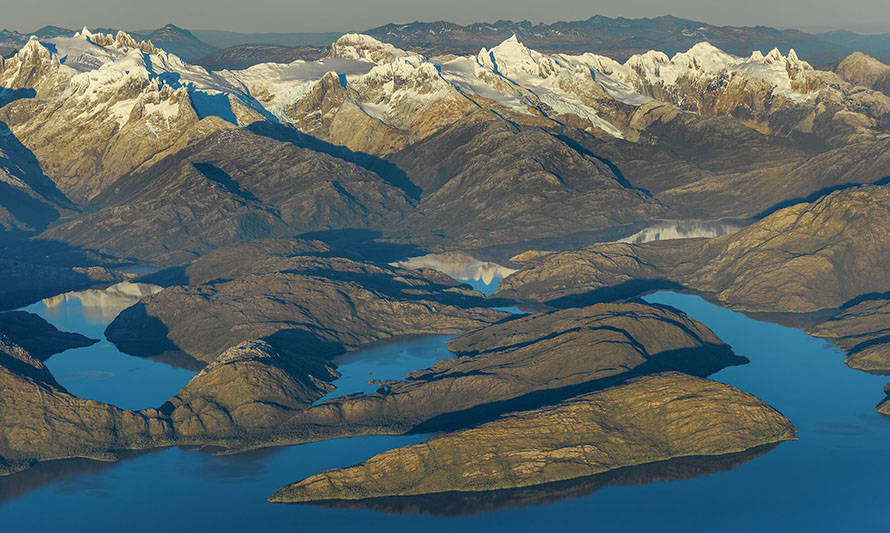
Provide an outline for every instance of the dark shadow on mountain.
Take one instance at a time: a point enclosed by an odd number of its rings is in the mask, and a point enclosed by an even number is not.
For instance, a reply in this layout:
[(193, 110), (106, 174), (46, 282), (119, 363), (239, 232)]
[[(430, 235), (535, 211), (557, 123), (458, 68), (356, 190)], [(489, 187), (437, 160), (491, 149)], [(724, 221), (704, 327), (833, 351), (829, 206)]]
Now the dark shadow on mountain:
[(341, 344), (321, 339), (311, 331), (307, 330), (294, 328), (295, 329), (280, 330), (262, 339), (267, 342), (285, 358), (280, 367), (294, 376), (302, 376), (310, 375), (322, 378), (330, 375), (328, 361), (345, 352), (345, 348)]
[(261, 339), (267, 342), (281, 354), (299, 357), (308, 354), (326, 359), (330, 359), (345, 352), (344, 348), (341, 344), (321, 339), (310, 330), (294, 328), (281, 330)]
[(760, 457), (776, 448), (776, 443), (753, 448), (743, 452), (712, 456), (690, 456), (617, 469), (591, 476), (521, 488), (478, 492), (446, 492), (426, 495), (389, 497), (360, 500), (332, 500), (299, 505), (312, 505), (322, 507), (350, 509), (367, 509), (387, 514), (426, 514), (440, 516), (465, 516), (586, 497), (606, 487), (626, 485), (638, 485), (695, 478), (729, 470)]
[[(55, 296), (65, 292), (86, 289), (103, 283), (102, 279), (92, 277), (87, 269), (96, 266), (112, 268), (121, 264), (113, 258), (61, 242), (36, 238), (30, 238), (20, 233), (2, 232), (0, 236), (0, 310), (14, 309), (34, 303), (44, 298)], [(107, 284), (116, 281), (112, 275)]]
[(231, 104), (227, 95), (223, 93), (215, 94), (211, 94), (206, 92), (190, 89), (189, 94), (191, 101), (200, 120), (209, 116), (216, 116), (237, 126), (238, 120), (231, 108)]
[(592, 152), (573, 139), (565, 135), (552, 133), (551, 135), (565, 144), (577, 152), (583, 155), (594, 158), (607, 166), (613, 174), (616, 180), (623, 187), (641, 192), (647, 196), (652, 197), (651, 192), (644, 188), (634, 186), (629, 182), (618, 167), (611, 161), (604, 157)]
[(91, 339), (80, 334), (61, 331), (38, 315), (23, 311), (12, 311), (0, 313), (0, 333), (6, 336), (14, 343), (23, 348), (40, 361), (44, 361), (53, 355), (69, 349), (84, 347), (98, 343), (99, 339)]
[(378, 175), (389, 185), (399, 188), (412, 200), (419, 200), (422, 190), (414, 184), (403, 170), (393, 163), (372, 155), (361, 152), (355, 152), (343, 146), (335, 145), (309, 135), (287, 126), (266, 121), (256, 121), (245, 128), (249, 131), (281, 142), (286, 142), (298, 147), (324, 153), (347, 162), (354, 164)]
[(173, 341), (168, 338), (168, 328), (159, 318), (148, 315), (144, 302), (139, 302), (122, 311), (108, 326), (105, 331), (106, 338), (116, 346), (119, 351), (131, 355), (142, 357), (157, 357), (169, 352), (183, 352)]
[(563, 309), (563, 308), (582, 307), (599, 303), (628, 299), (659, 290), (686, 290), (681, 284), (667, 279), (632, 279), (617, 285), (599, 288), (584, 293), (564, 296), (543, 303), (553, 307)]
[(837, 310), (845, 310), (867, 301), (884, 300), (890, 300), (890, 292), (875, 292), (863, 294), (849, 300), (841, 305)]
[(118, 258), (91, 250), (75, 246), (64, 242), (36, 237), (30, 238), (21, 234), (6, 233), (0, 235), (0, 259), (11, 261), (20, 261), (38, 265), (62, 267), (77, 267), (102, 266), (111, 267), (123, 265)]
[(141, 276), (133, 280), (134, 282), (154, 284), (165, 288), (173, 286), (188, 285), (190, 281), (186, 273), (186, 266), (175, 266), (166, 268), (159, 271)]
[(4, 122), (0, 122), (0, 147), (5, 153), (7, 157), (0, 160), (0, 169), (20, 178), (31, 188), (49, 201), (56, 202), (65, 207), (75, 209), (73, 203), (57, 188), (55, 183), (47, 176), (43, 172), (38, 160), (31, 150), (21, 143)]
[(0, 159), (0, 171), (21, 180), (37, 197), (15, 187), (8, 183), (0, 183), (0, 204), (14, 216), (38, 231), (45, 229), (52, 222), (58, 219), (60, 215), (57, 207), (76, 210), (76, 206), (59, 190), (51, 179), (44, 174), (37, 158), (12, 132), (4, 122), (0, 122), (0, 150), (5, 156)]
[(207, 179), (220, 185), (232, 194), (238, 196), (247, 201), (260, 203), (260, 200), (249, 191), (245, 189), (226, 172), (211, 163), (193, 163), (193, 167)]
[(51, 223), (59, 218), (60, 214), (52, 205), (41, 201), (16, 188), (4, 182), (0, 182), (0, 205), (16, 219), (39, 231), (46, 229)]
[[(40, 368), (31, 365), (17, 358), (10, 355), (3, 350), (0, 350), (0, 368), (5, 369), (16, 375), (26, 377), (39, 383), (45, 383), (64, 391), (65, 390), (55, 379), (49, 370), (44, 367)], [(8, 469), (10, 465), (2, 465), (3, 458), (0, 455), (0, 471)], [(3, 335), (0, 333), (0, 340), (3, 340)]]
[(860, 187), (864, 185), (886, 185), (890, 184), (890, 176), (886, 176), (873, 182), (864, 182), (850, 183), (827, 187), (818, 190), (805, 197), (800, 197), (787, 200), (778, 203), (770, 207), (751, 218), (754, 220), (759, 220), (764, 218), (775, 212), (790, 206), (802, 203), (811, 203), (828, 194), (839, 191)]
[(383, 239), (381, 231), (354, 228), (327, 230), (308, 232), (295, 236), (301, 239), (322, 241), (332, 249), (331, 253), (326, 255), (338, 256), (358, 260), (386, 263), (423, 255), (428, 252), (424, 249), (412, 244), (395, 243)]
[(479, 405), (462, 411), (441, 414), (425, 421), (412, 428), (407, 434), (418, 434), (457, 430), (476, 426), (496, 419), (511, 412), (535, 410), (545, 406), (554, 405), (574, 397), (621, 385), (632, 379), (661, 372), (676, 371), (700, 377), (706, 377), (727, 367), (748, 364), (748, 358), (735, 355), (729, 346), (721, 344), (708, 344), (702, 347), (673, 350), (653, 355), (643, 364), (624, 373), (573, 385), (552, 389), (535, 391), (515, 398)]

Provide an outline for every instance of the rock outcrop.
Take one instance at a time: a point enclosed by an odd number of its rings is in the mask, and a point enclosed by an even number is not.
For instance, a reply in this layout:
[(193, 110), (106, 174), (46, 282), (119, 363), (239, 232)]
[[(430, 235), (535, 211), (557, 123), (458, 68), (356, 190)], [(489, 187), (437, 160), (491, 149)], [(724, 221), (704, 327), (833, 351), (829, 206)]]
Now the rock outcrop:
[(618, 468), (686, 456), (727, 454), (795, 438), (795, 428), (786, 418), (756, 398), (727, 385), (675, 373), (643, 377), (630, 383), (579, 397), (554, 406), (514, 414), (469, 430), (452, 433), (415, 445), (386, 452), (353, 467), (331, 470), (283, 488), (268, 499), (273, 502), (306, 502), (340, 499), (359, 499), (456, 491), (484, 491), (527, 486), (586, 476)]
[(847, 353), (846, 364), (852, 368), (878, 374), (890, 374), (890, 300), (883, 298), (867, 298), (862, 301), (845, 307), (828, 319), (808, 329), (809, 334), (831, 340)]
[(245, 130), (226, 130), (206, 134), (181, 150), (120, 179), (91, 201), (95, 212), (58, 225), (43, 235), (47, 238), (102, 251), (118, 257), (131, 257), (167, 265), (185, 264), (211, 249), (245, 240), (295, 234), (316, 230), (389, 227), (411, 210), (412, 200), (399, 183), (389, 183), (387, 178), (347, 160), (283, 140)]
[(435, 493), (413, 496), (400, 496), (355, 500), (328, 500), (312, 503), (321, 507), (356, 509), (368, 509), (388, 514), (426, 514), (438, 516), (467, 516), (533, 505), (538, 505), (585, 497), (610, 486), (633, 485), (688, 479), (730, 470), (740, 465), (758, 458), (772, 451), (779, 444), (771, 444), (732, 454), (681, 457), (668, 460), (611, 470), (601, 474), (532, 486), (481, 492), (457, 492)]
[(534, 260), (525, 268), (502, 281), (498, 297), (540, 300), (559, 305), (587, 298), (610, 298), (633, 295), (652, 288), (683, 287), (704, 293), (721, 303), (740, 310), (751, 311), (804, 313), (835, 308), (863, 294), (890, 291), (890, 278), (885, 266), (890, 258), (890, 238), (888, 234), (890, 186), (866, 186), (831, 193), (811, 203), (802, 203), (780, 210), (734, 234), (706, 240), (666, 241), (636, 245), (622, 244), (602, 245), (575, 252), (545, 255)]
[(196, 286), (174, 286), (145, 298), (138, 304), (122, 312), (106, 331), (108, 338), (126, 352), (143, 355), (178, 349), (201, 361), (210, 362), (228, 347), (253, 339), (265, 339), (281, 350), (296, 352), (302, 357), (328, 357), (360, 345), (400, 335), (465, 332), (506, 318), (508, 313), (485, 308), (483, 295), (435, 271), (415, 271), (382, 266), (335, 257), (292, 256), (259, 266), (256, 273)]
[[(4, 344), (0, 377), (0, 453), (6, 473), (27, 467), (35, 461), (80, 457), (113, 460), (119, 452), (175, 445), (213, 445), (235, 450), (369, 434), (400, 434), (413, 430), (469, 427), (521, 409), (535, 409), (620, 385), (636, 377), (675, 369), (704, 376), (728, 365), (744, 363), (702, 325), (671, 309), (641, 304), (613, 304), (527, 317), (495, 325), (455, 341), (452, 348), (459, 356), (407, 376), (404, 381), (385, 382), (377, 394), (349, 396), (312, 404), (334, 388), (330, 383), (337, 375), (322, 351), (312, 350), (314, 338), (298, 346), (284, 343), (290, 350), (279, 350), (280, 339), (272, 334), (269, 341), (247, 340), (219, 354), (175, 396), (159, 408), (129, 411), (99, 402), (74, 398), (55, 382), (44, 366), (19, 347)], [(337, 326), (334, 320), (327, 322), (333, 332)]]
[(449, 346), (456, 356), (410, 374), (402, 380), (385, 382), (377, 393), (334, 398), (295, 415), (281, 429), (281, 433), (297, 441), (377, 433), (396, 434), (410, 431), (438, 431), (444, 428), (465, 427), (515, 410), (535, 408), (618, 383), (635, 376), (674, 370), (705, 376), (727, 366), (745, 363), (746, 359), (737, 356), (704, 326), (682, 314), (665, 308), (643, 304), (605, 304), (586, 308), (528, 316), (487, 327), (454, 340)]
[[(271, 433), (296, 411), (306, 408), (314, 401), (335, 388), (329, 382), (337, 375), (331, 366), (319, 365), (315, 369), (280, 354), (265, 341), (248, 341), (226, 350), (200, 372), (175, 396), (159, 409), (169, 417), (176, 437), (185, 441), (217, 439), (230, 441), (236, 438), (246, 441), (260, 438)], [(318, 378), (310, 372), (322, 373)]]

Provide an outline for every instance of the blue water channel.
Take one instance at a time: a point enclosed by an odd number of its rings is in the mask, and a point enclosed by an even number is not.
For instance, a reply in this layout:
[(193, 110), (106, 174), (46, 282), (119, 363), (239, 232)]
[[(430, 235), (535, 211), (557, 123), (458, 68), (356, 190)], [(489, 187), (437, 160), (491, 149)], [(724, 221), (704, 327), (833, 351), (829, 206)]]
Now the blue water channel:
[[(762, 322), (708, 303), (697, 296), (660, 292), (647, 297), (649, 301), (677, 307), (711, 328), (740, 355), (750, 357), (750, 364), (725, 369), (711, 377), (761, 397), (791, 419), (798, 429), (800, 440), (782, 444), (766, 454), (727, 471), (687, 479), (640, 484), (619, 484), (541, 504), (529, 498), (520, 505), (465, 515), (457, 508), (434, 514), (422, 507), (409, 507), (401, 512), (266, 503), (264, 499), (282, 485), (328, 468), (353, 464), (384, 450), (424, 440), (425, 436), (353, 438), (266, 450), (231, 456), (174, 448), (136, 455), (114, 463), (72, 461), (39, 465), (33, 471), (0, 479), (0, 519), (4, 531), (53, 531), (77, 529), (96, 531), (416, 531), (882, 531), (886, 529), (890, 491), (890, 421), (873, 410), (888, 379), (851, 370), (843, 364), (843, 355), (832, 345), (791, 328)], [(127, 407), (154, 405), (188, 376), (188, 371), (165, 365), (166, 377), (155, 380), (152, 367), (166, 363), (132, 361), (103, 342), (103, 355), (95, 355), (96, 347), (73, 350), (52, 357), (47, 363), (62, 384), (78, 395), (103, 399)], [(445, 335), (388, 342), (344, 357), (339, 363), (342, 376), (332, 396), (376, 389), (368, 380), (394, 378), (447, 356)], [(99, 338), (104, 325), (90, 322), (74, 303), (70, 308), (52, 313), (29, 307), (63, 329)], [(113, 392), (102, 380), (76, 377), (87, 370), (136, 376), (132, 381), (122, 380)]]

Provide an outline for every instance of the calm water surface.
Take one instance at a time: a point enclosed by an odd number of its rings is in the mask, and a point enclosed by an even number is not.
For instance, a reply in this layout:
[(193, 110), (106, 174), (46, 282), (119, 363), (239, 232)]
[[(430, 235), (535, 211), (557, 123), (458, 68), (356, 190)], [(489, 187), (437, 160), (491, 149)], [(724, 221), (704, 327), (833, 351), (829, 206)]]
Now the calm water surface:
[[(692, 479), (636, 485), (608, 486), (592, 493), (550, 503), (529, 505), (466, 516), (436, 516), (428, 514), (390, 514), (369, 510), (267, 504), (263, 499), (282, 485), (327, 468), (353, 464), (383, 450), (423, 440), (422, 436), (343, 439), (234, 456), (215, 456), (199, 451), (172, 449), (140, 455), (110, 464), (87, 462), (48, 464), (23, 475), (0, 479), (0, 518), (4, 531), (43, 531), (81, 528), (91, 531), (162, 531), (191, 529), (197, 531), (291, 530), (304, 531), (822, 531), (886, 531), (890, 490), (890, 421), (873, 410), (887, 379), (853, 371), (843, 365), (843, 355), (829, 344), (792, 329), (761, 322), (715, 306), (695, 296), (658, 292), (647, 300), (677, 307), (708, 325), (739, 354), (751, 358), (749, 365), (727, 368), (712, 377), (755, 394), (783, 412), (799, 429), (800, 441), (782, 444), (768, 453), (731, 470)], [(444, 356), (444, 336), (381, 345), (340, 360), (343, 388), (333, 394), (366, 390), (368, 375), (399, 373)], [(86, 325), (44, 317), (65, 329), (100, 337)], [(101, 380), (84, 383), (86, 394), (96, 394)]]
[(101, 341), (89, 347), (73, 349), (52, 356), (45, 363), (59, 383), (76, 396), (105, 402), (127, 409), (139, 409), (159, 406), (176, 393), (194, 376), (195, 372), (165, 363), (124, 354), (105, 338), (104, 330), (122, 309), (138, 301), (138, 297), (130, 298), (129, 302), (118, 294), (115, 298), (91, 298), (97, 291), (84, 291), (42, 301), (22, 309), (40, 316), (60, 330), (78, 333)]

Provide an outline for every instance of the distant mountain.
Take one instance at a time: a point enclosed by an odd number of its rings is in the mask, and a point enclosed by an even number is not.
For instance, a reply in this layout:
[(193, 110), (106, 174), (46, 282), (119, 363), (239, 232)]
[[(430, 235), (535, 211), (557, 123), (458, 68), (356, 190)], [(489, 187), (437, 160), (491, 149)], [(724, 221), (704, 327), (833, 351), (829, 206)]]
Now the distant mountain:
[(822, 39), (872, 56), (884, 62), (890, 62), (890, 33), (880, 34), (861, 34), (853, 32), (840, 30), (816, 35)]
[(58, 37), (64, 37), (73, 35), (76, 31), (76, 30), (53, 26), (47, 25), (31, 33), (42, 39), (50, 39)]
[(8, 57), (12, 55), (27, 42), (27, 36), (18, 32), (8, 30), (0, 30), (0, 57)]
[(860, 52), (856, 52), (839, 63), (835, 71), (841, 78), (853, 84), (880, 91), (890, 97), (890, 65), (885, 64), (872, 57)]
[[(775, 47), (784, 52), (792, 48), (804, 59), (815, 65), (833, 66), (854, 51), (861, 51), (885, 62), (890, 61), (890, 35), (865, 35), (847, 31), (839, 31), (815, 35), (796, 30), (782, 30), (766, 26), (748, 27), (721, 26), (670, 16), (633, 19), (597, 15), (585, 20), (534, 24), (528, 21), (512, 21), (482, 22), (464, 25), (443, 21), (385, 25), (361, 32), (383, 41), (427, 56), (474, 53), (484, 47), (489, 48), (516, 34), (520, 40), (535, 49), (555, 53), (594, 52), (622, 61), (634, 54), (654, 49), (672, 55), (689, 49), (698, 42), (707, 41), (727, 52), (741, 56), (749, 55), (753, 50), (768, 51)], [(160, 29), (129, 31), (135, 39), (150, 40), (156, 45), (187, 60), (217, 69), (239, 69), (263, 62), (286, 62), (301, 58), (315, 58), (313, 50), (299, 47), (326, 48), (340, 36), (339, 32), (311, 33), (247, 33), (212, 30), (187, 30), (169, 23)], [(25, 43), (29, 34), (3, 30), (0, 34), (0, 55), (8, 56)], [(43, 39), (72, 35), (75, 31), (50, 25), (32, 33)], [(116, 33), (117, 29), (97, 28), (104, 33)]]
[[(132, 37), (138, 40), (149, 40), (158, 47), (175, 54), (187, 61), (194, 61), (213, 52), (218, 48), (202, 41), (191, 32), (172, 24), (168, 24), (160, 29), (133, 31), (128, 32)], [(76, 30), (53, 26), (45, 26), (35, 31), (27, 34), (6, 30), (0, 30), (0, 56), (10, 56), (23, 46), (28, 40), (29, 36), (34, 35), (42, 39), (53, 39), (59, 37), (69, 37), (75, 34)], [(119, 28), (96, 28), (95, 32), (100, 33), (117, 34)]]
[(747, 27), (717, 26), (701, 22), (668, 16), (635, 19), (613, 18), (597, 15), (586, 20), (545, 24), (528, 22), (498, 21), (494, 23), (476, 23), (464, 26), (448, 22), (416, 22), (408, 24), (389, 24), (363, 32), (380, 40), (429, 55), (440, 53), (464, 54), (495, 45), (514, 34), (523, 42), (536, 49), (549, 52), (595, 52), (624, 61), (632, 54), (652, 49), (659, 50), (671, 55), (688, 49), (698, 42), (707, 41), (727, 52), (741, 56), (748, 55), (754, 50), (770, 51), (773, 47), (785, 51), (793, 47), (800, 56), (817, 65), (837, 62), (854, 50), (797, 30), (781, 30), (765, 26)]
[(149, 40), (155, 45), (167, 51), (175, 54), (188, 61), (193, 61), (214, 52), (217, 48), (202, 41), (191, 32), (172, 24), (168, 24), (163, 27), (149, 32), (138, 32), (133, 34), (134, 38)]
[(290, 63), (296, 60), (314, 61), (324, 56), (328, 51), (329, 47), (298, 46), (292, 47), (264, 44), (244, 44), (230, 47), (215, 51), (204, 57), (194, 62), (210, 70), (220, 70), (224, 69), (237, 70), (245, 69), (251, 66), (262, 63)]
[(299, 46), (327, 46), (341, 36), (343, 32), (311, 33), (243, 33), (227, 31), (209, 30), (192, 30), (193, 34), (206, 43), (218, 48), (225, 48), (247, 44), (266, 44), (290, 47)]

